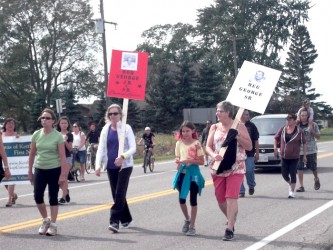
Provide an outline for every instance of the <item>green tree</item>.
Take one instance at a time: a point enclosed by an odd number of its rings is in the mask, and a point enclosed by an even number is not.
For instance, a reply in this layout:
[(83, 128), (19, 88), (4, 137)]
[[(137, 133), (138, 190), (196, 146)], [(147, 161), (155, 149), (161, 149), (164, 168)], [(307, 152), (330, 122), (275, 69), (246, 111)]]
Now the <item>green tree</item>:
[(306, 98), (314, 100), (321, 95), (315, 93), (315, 89), (311, 87), (312, 84), (309, 75), (312, 71), (311, 65), (315, 62), (315, 60), (318, 56), (317, 52), (314, 45), (312, 43), (307, 29), (305, 25), (300, 25), (294, 30), (294, 34), (291, 38), (291, 43), (288, 54), (288, 57), (285, 64), (279, 85), (281, 97), (288, 95), (295, 97), (301, 100)]
[[(91, 20), (92, 16), (92, 11), (88, 0), (34, 0), (28, 1), (14, 0), (10, 1), (0, 0), (0, 84), (0, 88), (5, 90), (2, 97), (7, 110), (13, 109), (27, 113), (29, 100), (36, 98), (37, 93), (45, 98), (45, 106), (50, 106), (53, 96), (59, 91), (63, 91), (70, 85), (76, 86), (76, 94), (83, 97), (91, 95), (97, 95), (100, 87), (97, 83), (101, 73), (96, 71), (98, 67), (96, 55), (100, 47), (95, 45), (98, 43), (97, 36), (94, 31), (94, 24)], [(14, 97), (20, 101), (7, 102)]]
[(279, 53), (287, 43), (291, 35), (290, 31), (301, 20), (307, 20), (308, 17), (309, 1), (299, 1), (294, 0), (290, 1), (276, 0), (259, 1), (237, 0), (216, 0), (215, 5), (199, 10), (198, 11), (198, 23), (197, 28), (200, 39), (200, 47), (208, 49), (216, 54), (220, 59), (220, 71), (223, 75), (222, 83), (225, 88), (230, 88), (235, 78), (238, 69), (242, 64), (246, 60), (277, 69), (281, 69), (279, 58)]

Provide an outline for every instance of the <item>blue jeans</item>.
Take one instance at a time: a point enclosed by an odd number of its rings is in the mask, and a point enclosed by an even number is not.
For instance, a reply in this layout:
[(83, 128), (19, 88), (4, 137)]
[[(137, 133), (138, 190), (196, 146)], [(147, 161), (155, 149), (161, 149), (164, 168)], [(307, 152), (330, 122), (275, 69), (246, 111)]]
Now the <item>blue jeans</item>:
[[(249, 189), (253, 189), (256, 185), (255, 180), (254, 168), (255, 169), (254, 157), (250, 157), (248, 156), (245, 162), (246, 168), (246, 174), (245, 174), (247, 182)], [(244, 182), (243, 182), (240, 189), (240, 193), (245, 193), (245, 189)]]

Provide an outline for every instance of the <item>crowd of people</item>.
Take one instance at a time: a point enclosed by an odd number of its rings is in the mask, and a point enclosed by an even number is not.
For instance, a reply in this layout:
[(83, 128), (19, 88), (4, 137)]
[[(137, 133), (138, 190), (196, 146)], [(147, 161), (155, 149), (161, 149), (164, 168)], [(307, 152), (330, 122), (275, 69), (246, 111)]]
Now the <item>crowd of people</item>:
[[(33, 133), (30, 148), (28, 166), (28, 177), (34, 188), (34, 199), (38, 210), (42, 218), (42, 224), (37, 232), (51, 236), (57, 235), (57, 225), (58, 205), (70, 204), (70, 198), (67, 178), (74, 158), (80, 165), (81, 173), (81, 181), (85, 181), (84, 174), (85, 170), (84, 166), (86, 154), (86, 142), (96, 146), (95, 176), (100, 176), (102, 169), (106, 170), (110, 188), (110, 196), (114, 202), (110, 209), (109, 224), (109, 230), (118, 234), (120, 225), (125, 228), (129, 227), (133, 219), (126, 199), (127, 191), (134, 164), (133, 156), (136, 152), (136, 145), (145, 142), (152, 151), (154, 144), (154, 135), (149, 127), (145, 127), (145, 132), (137, 143), (131, 126), (127, 123), (124, 128), (122, 122), (122, 108), (116, 104), (112, 104), (107, 109), (105, 115), (105, 124), (99, 134), (94, 123), (89, 124), (90, 130), (86, 136), (77, 122), (73, 124), (71, 133), (71, 123), (67, 117), (61, 117), (58, 121), (53, 110), (45, 108), (38, 119), (42, 128)], [(200, 170), (200, 165), (204, 165), (209, 167), (213, 182), (218, 206), (226, 218), (226, 227), (223, 240), (229, 241), (233, 239), (238, 211), (238, 198), (245, 196), (244, 176), (247, 183), (249, 195), (254, 195), (256, 183), (254, 171), (255, 163), (259, 158), (259, 133), (257, 127), (250, 120), (250, 114), (248, 110), (244, 110), (240, 121), (234, 120), (235, 111), (233, 105), (227, 101), (222, 101), (216, 105), (217, 122), (207, 121), (200, 140), (194, 124), (188, 121), (182, 123), (177, 134), (177, 141), (175, 145), (175, 160), (177, 171), (173, 181), (173, 188), (178, 190), (180, 207), (184, 217), (184, 224), (181, 231), (188, 236), (196, 236), (196, 228), (195, 224), (198, 210), (198, 197), (205, 185), (205, 180)], [(313, 120), (313, 110), (309, 108), (308, 102), (304, 102), (304, 106), (299, 110), (297, 114), (289, 113), (286, 118), (286, 124), (277, 131), (274, 140), (274, 153), (277, 158), (280, 152), (282, 163), (281, 173), (283, 178), (288, 183), (288, 198), (295, 198), (295, 192), (305, 192), (303, 177), (303, 172), (306, 168), (311, 169), (314, 176), (314, 189), (319, 190), (320, 184), (317, 169), (317, 147), (316, 142), (320, 137), (319, 127)], [(11, 175), (5, 150), (1, 137), (10, 136), (20, 137), (16, 130), (16, 123), (12, 117), (5, 120), (2, 136), (0, 136), (0, 153), (1, 159), (0, 178), (10, 179)], [(5, 185), (8, 192), (7, 208), (13, 206), (18, 198), (14, 185)], [(44, 199), (44, 192), (48, 187), (50, 211), (48, 214)], [(125, 131), (123, 151), (119, 151), (122, 131)], [(188, 194), (191, 209), (189, 211), (186, 201)], [(57, 199), (60, 188), (62, 192), (61, 198)], [(298, 175), (299, 187), (295, 188)]]

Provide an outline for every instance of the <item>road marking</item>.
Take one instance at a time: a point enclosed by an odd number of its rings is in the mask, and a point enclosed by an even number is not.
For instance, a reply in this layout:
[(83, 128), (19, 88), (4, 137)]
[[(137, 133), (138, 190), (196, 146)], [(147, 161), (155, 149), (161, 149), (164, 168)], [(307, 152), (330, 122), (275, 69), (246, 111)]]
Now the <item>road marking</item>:
[(319, 159), (328, 157), (333, 156), (333, 153), (329, 153), (327, 154), (323, 154), (318, 156), (317, 158), (319, 158)]
[[(110, 209), (110, 208), (113, 203), (111, 201), (110, 203), (106, 203), (101, 205), (91, 207), (72, 211), (64, 213), (59, 213), (57, 220), (58, 221), (83, 215), (98, 212), (104, 210)], [(35, 220), (31, 220), (23, 222), (0, 227), (0, 234), (6, 233), (23, 229), (34, 226), (37, 226), (41, 224), (41, 219), (33, 219)], [(177, 191), (172, 189), (168, 189), (170, 190), (165, 190), (158, 192), (140, 196), (127, 199), (128, 204), (130, 204), (161, 197), (177, 193)], [(211, 185), (213, 183), (212, 180), (205, 182), (205, 186)]]
[(332, 200), (327, 203), (309, 213), (279, 230), (272, 234), (266, 237), (260, 241), (256, 243), (245, 249), (246, 250), (256, 250), (261, 248), (273, 241), (304, 223), (312, 218), (317, 215), (321, 213), (329, 208), (333, 206), (333, 200)]

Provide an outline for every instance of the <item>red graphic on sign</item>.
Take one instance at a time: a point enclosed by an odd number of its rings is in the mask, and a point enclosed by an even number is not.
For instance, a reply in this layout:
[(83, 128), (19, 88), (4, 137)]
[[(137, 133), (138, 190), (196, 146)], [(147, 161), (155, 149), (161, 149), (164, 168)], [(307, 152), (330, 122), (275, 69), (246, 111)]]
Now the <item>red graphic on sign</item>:
[(132, 52), (126, 51), (112, 50), (112, 55), (110, 71), (108, 82), (107, 96), (119, 98), (123, 98), (139, 100), (144, 100), (145, 96), (146, 83), (148, 62), (148, 53), (142, 52)]

